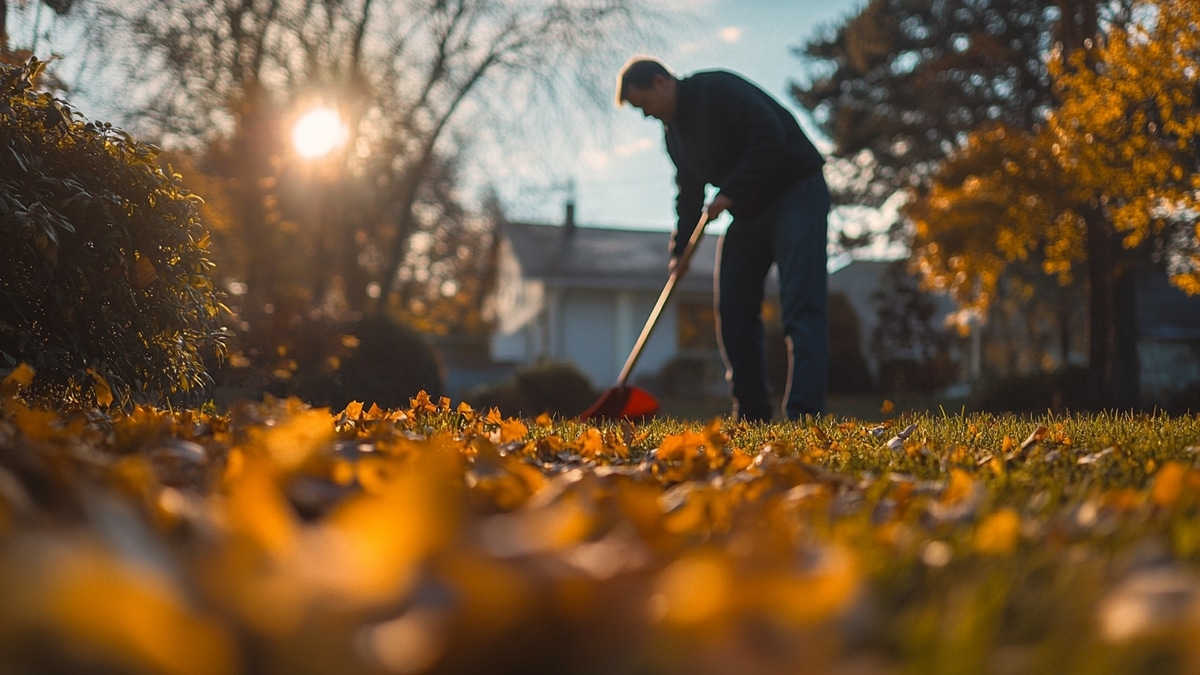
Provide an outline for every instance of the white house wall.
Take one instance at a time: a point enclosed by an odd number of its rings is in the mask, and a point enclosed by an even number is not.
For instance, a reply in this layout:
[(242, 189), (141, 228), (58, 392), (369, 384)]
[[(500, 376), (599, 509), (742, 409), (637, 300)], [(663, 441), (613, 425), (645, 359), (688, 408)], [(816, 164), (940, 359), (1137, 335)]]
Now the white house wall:
[(571, 290), (560, 295), (561, 305), (561, 338), (557, 352), (557, 359), (572, 362), (596, 384), (601, 385), (612, 376), (612, 361), (617, 342), (613, 327), (616, 323), (616, 314), (612, 294), (595, 291)]
[(545, 286), (541, 280), (526, 278), (519, 262), (514, 254), (509, 241), (502, 241), (498, 258), (495, 300), (496, 324), (496, 332), (502, 335), (513, 335), (535, 320), (544, 307)]
[(501, 241), (498, 257), (496, 287), (494, 305), (496, 327), (490, 339), (490, 357), (496, 362), (533, 363), (549, 351), (546, 341), (547, 328), (543, 314), (546, 302), (546, 293), (544, 281), (526, 278), (509, 242)]
[[(632, 377), (635, 382), (639, 376), (657, 373), (678, 353), (678, 316), (676, 309), (678, 298), (674, 298), (664, 309), (651, 336), (644, 349)], [(639, 294), (633, 299), (632, 308), (635, 320), (631, 322), (628, 343), (630, 348), (635, 342), (656, 302), (658, 294)], [(619, 356), (622, 366), (630, 350), (625, 348)], [(619, 367), (614, 374), (614, 378), (619, 372)]]
[[(535, 320), (527, 322), (513, 333), (492, 335), (493, 359), (531, 365), (541, 361), (573, 362), (597, 387), (606, 387), (614, 383), (641, 331), (657, 297), (648, 293), (631, 291), (608, 291), (552, 288), (546, 290), (541, 311)], [(632, 379), (657, 372), (672, 358), (676, 350), (677, 314), (669, 304), (662, 314), (638, 361)]]

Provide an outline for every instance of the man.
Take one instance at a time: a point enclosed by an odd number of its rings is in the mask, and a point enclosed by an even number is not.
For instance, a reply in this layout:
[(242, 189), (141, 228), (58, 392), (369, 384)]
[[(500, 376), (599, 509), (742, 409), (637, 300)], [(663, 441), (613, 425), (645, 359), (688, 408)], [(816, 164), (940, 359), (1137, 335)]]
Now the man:
[[(783, 329), (788, 350), (789, 374), (782, 410), (789, 420), (824, 413), (828, 374), (827, 231), (830, 195), (822, 173), (824, 159), (799, 126), (794, 116), (765, 92), (740, 76), (724, 71), (701, 72), (678, 79), (656, 60), (635, 57), (623, 67), (618, 78), (617, 105), (628, 103), (663, 123), (667, 151), (675, 166), (678, 192), (671, 264), (674, 269), (703, 209), (711, 220), (727, 210), (734, 218), (720, 242), (717, 269), (718, 337), (731, 388), (734, 419), (769, 422), (773, 416), (769, 399), (762, 311), (765, 281), (772, 263), (778, 265)], [(703, 199), (708, 184), (719, 190), (706, 207)]]

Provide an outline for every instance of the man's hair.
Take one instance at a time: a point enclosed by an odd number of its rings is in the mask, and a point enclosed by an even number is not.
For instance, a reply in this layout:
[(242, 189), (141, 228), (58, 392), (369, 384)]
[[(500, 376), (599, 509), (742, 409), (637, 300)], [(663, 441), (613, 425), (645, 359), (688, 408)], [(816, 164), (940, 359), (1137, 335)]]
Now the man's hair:
[(616, 100), (618, 106), (625, 104), (628, 90), (632, 87), (645, 90), (652, 87), (654, 77), (659, 75), (670, 78), (674, 77), (662, 63), (654, 59), (646, 57), (632, 57), (622, 68), (618, 74)]

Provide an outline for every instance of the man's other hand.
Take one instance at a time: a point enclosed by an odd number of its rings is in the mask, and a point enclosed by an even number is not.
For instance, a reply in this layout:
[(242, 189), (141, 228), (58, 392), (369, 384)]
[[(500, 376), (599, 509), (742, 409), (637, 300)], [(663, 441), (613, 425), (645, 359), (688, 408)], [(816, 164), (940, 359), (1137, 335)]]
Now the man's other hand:
[(710, 222), (714, 220), (733, 205), (733, 201), (723, 194), (718, 193), (713, 199), (707, 208), (708, 219)]

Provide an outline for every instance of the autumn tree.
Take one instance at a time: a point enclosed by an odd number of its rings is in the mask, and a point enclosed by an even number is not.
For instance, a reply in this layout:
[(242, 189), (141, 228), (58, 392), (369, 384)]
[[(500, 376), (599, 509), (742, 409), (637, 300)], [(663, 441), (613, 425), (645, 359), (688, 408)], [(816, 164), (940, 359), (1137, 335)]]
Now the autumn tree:
[[(793, 84), (793, 96), (813, 113), (822, 130), (834, 143), (835, 198), (842, 203), (876, 208), (924, 198), (947, 156), (961, 146), (966, 136), (983, 125), (1000, 124), (1013, 130), (1031, 130), (1055, 102), (1047, 62), (1060, 25), (1061, 10), (1056, 5), (1026, 0), (916, 2), (873, 0), (856, 16), (796, 51), (809, 65), (810, 82)], [(1019, 293), (1037, 286), (1031, 309), (1054, 290), (1039, 274), (1021, 278), (1023, 283), (1002, 285), (998, 290)], [(891, 223), (887, 236), (903, 245), (911, 245), (912, 225), (902, 218)], [(856, 238), (841, 236), (846, 248), (872, 242), (881, 232), (871, 232)], [(976, 227), (991, 227), (995, 210), (984, 209), (974, 212)]]
[(1200, 38), (1200, 5), (1162, 0), (1144, 0), (1137, 4), (1135, 15), (1142, 18), (1126, 26), (1116, 26), (1093, 51), (1065, 52), (1052, 63), (1063, 101), (1049, 118), (1046, 131), (1051, 141), (1050, 151), (1078, 182), (1076, 188), (1101, 206), (1124, 251), (1148, 247), (1163, 264), (1173, 283), (1191, 295), (1200, 293), (1200, 227), (1196, 222), (1200, 207), (1197, 191), (1200, 186)]
[[(1122, 271), (1132, 267), (1103, 235), (1113, 230), (1107, 222), (1107, 207), (1093, 194), (1072, 205), (1072, 197), (1079, 195), (1053, 161), (1055, 144), (1042, 136), (1050, 115), (1060, 104), (1059, 79), (1050, 67), (1057, 53), (1094, 52), (1102, 33), (1129, 24), (1134, 3), (1066, 0), (1051, 4), (1018, 1), (905, 3), (877, 0), (830, 39), (809, 45), (808, 54), (827, 60), (827, 75), (796, 95), (820, 114), (843, 156), (854, 159), (858, 170), (842, 197), (874, 206), (900, 192), (907, 206), (892, 233), (907, 242), (916, 237), (922, 272), (931, 283), (949, 285), (966, 307), (983, 311), (1002, 289), (1027, 295), (1030, 287), (1046, 289), (1040, 270), (1050, 272), (1059, 281), (1083, 284), (1088, 294), (1089, 361), (1103, 404), (1130, 405), (1136, 401), (1136, 355), (1132, 324), (1132, 288)], [(1045, 216), (1034, 239), (1015, 229), (1010, 217), (1015, 210), (1030, 218)], [(1062, 252), (1074, 247), (1087, 262), (1087, 274), (1077, 275), (1065, 270)], [(1062, 215), (1067, 210), (1082, 218), (1090, 237), (1074, 233)], [(1004, 188), (982, 189), (986, 178), (1003, 175), (1008, 182)], [(1032, 270), (1017, 283), (998, 284), (998, 280)], [(1043, 242), (1056, 237), (1046, 250), (1030, 242)], [(930, 276), (930, 270), (940, 265), (944, 274)], [(1076, 65), (1091, 68), (1091, 56)], [(1030, 204), (1030, 195), (1040, 196), (1042, 203)], [(1034, 303), (1049, 293), (1032, 293)]]
[(809, 65), (810, 81), (793, 83), (792, 92), (797, 101), (812, 113), (821, 131), (834, 143), (833, 155), (849, 167), (847, 180), (836, 188), (839, 202), (878, 207), (906, 189), (924, 186), (964, 135), (987, 122), (1001, 122), (1013, 128), (1029, 129), (1054, 102), (1046, 62), (1058, 17), (1054, 7), (1041, 0), (960, 0), (913, 2), (906, 0), (871, 0), (857, 16), (796, 50)]
[[(1192, 5), (1148, 1), (1135, 4), (1129, 23), (1108, 25), (1105, 34), (1073, 51), (1060, 49), (1049, 64), (1059, 101), (1039, 130), (1021, 133), (998, 125), (973, 134), (945, 166), (924, 200), (914, 200), (907, 211), (916, 226), (917, 255), (928, 279), (954, 292), (963, 302), (982, 307), (990, 302), (1001, 276), (1015, 262), (1036, 259), (1044, 272), (1066, 282), (1082, 270), (1088, 287), (1089, 361), (1099, 404), (1127, 407), (1137, 405), (1135, 272), (1149, 261), (1163, 266), (1176, 284), (1191, 293), (1197, 292), (1198, 234), (1196, 228), (1196, 68), (1200, 55), (1193, 29), (1200, 15)], [(1001, 215), (999, 227), (979, 228), (970, 214), (987, 210)]]
[[(1069, 220), (1058, 217), (1070, 204), (1070, 177), (1057, 169), (1049, 153), (1037, 154), (1037, 136), (996, 125), (972, 134), (947, 160), (920, 198), (911, 198), (902, 211), (912, 228), (913, 261), (926, 288), (949, 294), (959, 306), (956, 316), (960, 330), (972, 330), (971, 324), (996, 324), (988, 333), (1011, 344), (997, 348), (1001, 355), (988, 374), (1020, 374), (1021, 348), (1046, 343), (1033, 324), (1039, 316), (1056, 324), (1057, 345), (1046, 344), (1040, 355), (1062, 365), (1069, 362), (1076, 332), (1074, 324), (1087, 318), (1075, 309), (1083, 302), (1083, 285), (1076, 284), (1071, 266), (1063, 264), (1062, 254), (1076, 254), (1077, 232)], [(1020, 324), (1030, 325), (1030, 330), (1017, 330)]]

